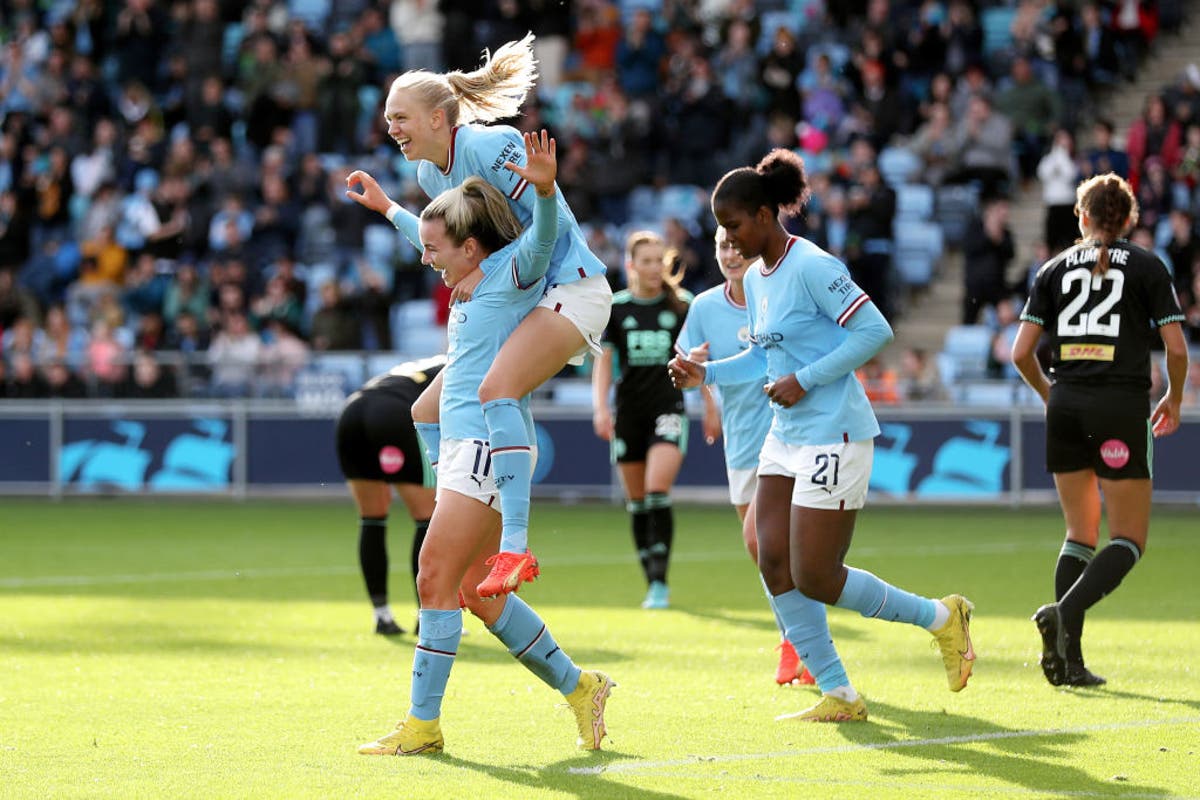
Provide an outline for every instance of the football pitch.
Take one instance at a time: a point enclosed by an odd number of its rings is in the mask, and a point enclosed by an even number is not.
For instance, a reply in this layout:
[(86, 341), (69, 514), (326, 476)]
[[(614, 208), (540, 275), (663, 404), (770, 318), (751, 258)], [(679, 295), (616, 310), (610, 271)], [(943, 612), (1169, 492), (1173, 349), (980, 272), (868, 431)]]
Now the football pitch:
[[(978, 659), (969, 687), (959, 694), (948, 693), (940, 658), (928, 632), (831, 608), (830, 626), (852, 679), (869, 706), (869, 722), (813, 726), (774, 719), (817, 702), (815, 688), (774, 685), (777, 633), (729, 507), (677, 507), (670, 611), (640, 610), (644, 590), (623, 511), (611, 506), (535, 504), (531, 542), (542, 563), (542, 578), (521, 590), (578, 665), (606, 670), (619, 684), (608, 705), (609, 739), (601, 753), (577, 752), (573, 719), (562, 698), (517, 664), (477, 620), (469, 617), (443, 708), (444, 755), (412, 758), (360, 757), (354, 748), (391, 730), (407, 709), (414, 637), (377, 637), (356, 564), (357, 517), (351, 503), (76, 500), (0, 500), (0, 797), (507, 798), (821, 798), (1200, 797), (1200, 617), (1195, 584), (1200, 555), (1196, 511), (1156, 512), (1146, 558), (1089, 617), (1083, 648), (1090, 668), (1110, 681), (1099, 690), (1053, 689), (1037, 667), (1039, 641), (1029, 615), (1049, 597), (1063, 523), (1056, 510), (869, 508), (861, 516), (849, 562), (923, 595), (965, 594), (977, 604), (972, 630)], [(390, 523), (392, 605), (402, 626), (411, 627), (414, 606), (407, 564), (412, 525), (398, 508)]]

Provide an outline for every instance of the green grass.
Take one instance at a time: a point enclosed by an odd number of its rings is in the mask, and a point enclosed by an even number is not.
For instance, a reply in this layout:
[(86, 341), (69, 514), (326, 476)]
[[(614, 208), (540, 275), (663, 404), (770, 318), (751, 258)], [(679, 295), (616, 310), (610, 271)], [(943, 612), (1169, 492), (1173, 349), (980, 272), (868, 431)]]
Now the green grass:
[[(1089, 618), (1085, 643), (1090, 667), (1111, 680), (1104, 690), (1059, 690), (1046, 685), (1036, 664), (1038, 640), (1029, 615), (1049, 594), (1062, 523), (1055, 511), (871, 509), (862, 515), (850, 561), (920, 594), (966, 593), (976, 602), (977, 669), (967, 691), (951, 695), (928, 633), (832, 609), (830, 624), (850, 674), (870, 706), (867, 724), (808, 726), (774, 722), (774, 716), (815, 703), (815, 690), (773, 685), (775, 629), (728, 508), (679, 508), (670, 612), (639, 610), (643, 590), (622, 511), (591, 506), (537, 506), (534, 539), (544, 576), (523, 592), (578, 664), (607, 670), (619, 683), (607, 712), (612, 740), (600, 755), (575, 752), (573, 720), (560, 698), (516, 664), (478, 622), (471, 618), (449, 686), (442, 721), (448, 749), (442, 757), (403, 759), (358, 757), (354, 747), (391, 729), (407, 708), (413, 637), (392, 641), (375, 636), (356, 565), (356, 517), (350, 504), (85, 501), (0, 501), (0, 797), (243, 797), (558, 798), (821, 797), (1147, 797), (1200, 795), (1200, 628), (1194, 583), (1200, 556), (1195, 513), (1161, 513), (1155, 519), (1147, 558)], [(392, 525), (393, 606), (407, 626), (413, 613), (406, 567), (410, 527), (397, 512)]]

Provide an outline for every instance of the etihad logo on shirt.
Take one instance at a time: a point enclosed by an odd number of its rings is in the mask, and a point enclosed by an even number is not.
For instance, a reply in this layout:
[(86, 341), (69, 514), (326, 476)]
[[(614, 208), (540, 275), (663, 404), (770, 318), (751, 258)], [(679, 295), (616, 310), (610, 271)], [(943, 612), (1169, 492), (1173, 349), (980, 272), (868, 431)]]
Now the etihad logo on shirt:
[(763, 333), (749, 334), (750, 341), (764, 350), (780, 347), (785, 337), (782, 333), (772, 332), (765, 332)]
[(1111, 362), (1114, 358), (1115, 346), (1104, 344), (1073, 343), (1075, 344), (1061, 344), (1060, 349), (1060, 359), (1064, 361), (1082, 360)]

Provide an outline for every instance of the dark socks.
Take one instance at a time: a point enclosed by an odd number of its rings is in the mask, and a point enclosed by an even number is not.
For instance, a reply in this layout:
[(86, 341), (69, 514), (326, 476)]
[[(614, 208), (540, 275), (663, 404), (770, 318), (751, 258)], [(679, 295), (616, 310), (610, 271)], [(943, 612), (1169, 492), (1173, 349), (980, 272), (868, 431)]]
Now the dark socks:
[(648, 583), (659, 582), (666, 583), (670, 554), (673, 541), (673, 512), (669, 494), (653, 492), (647, 495), (645, 500), (648, 517), (648, 556), (646, 570)]
[(1056, 601), (1060, 601), (1075, 583), (1094, 557), (1096, 548), (1068, 540), (1063, 543), (1056, 565), (1054, 580)]
[(1140, 558), (1141, 549), (1129, 539), (1114, 537), (1108, 546), (1102, 549), (1087, 566), (1074, 584), (1059, 601), (1060, 617), (1066, 633), (1067, 651), (1067, 661), (1082, 661), (1080, 642), (1085, 612), (1102, 598), (1113, 592)]
[(649, 517), (644, 500), (629, 500), (626, 505), (631, 517), (631, 528), (636, 551), (644, 574), (649, 582), (648, 571), (649, 547), (648, 529), (649, 525)]
[(373, 605), (377, 607), (386, 605), (388, 600), (387, 580), (389, 565), (386, 547), (386, 534), (387, 520), (386, 516), (380, 518), (360, 517), (359, 560), (367, 592)]

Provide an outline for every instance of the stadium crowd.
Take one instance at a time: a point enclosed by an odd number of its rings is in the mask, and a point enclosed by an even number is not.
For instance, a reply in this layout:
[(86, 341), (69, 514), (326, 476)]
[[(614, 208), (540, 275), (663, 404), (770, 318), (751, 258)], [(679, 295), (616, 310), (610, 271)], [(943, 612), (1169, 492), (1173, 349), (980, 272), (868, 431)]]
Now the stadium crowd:
[[(928, 186), (941, 198), (966, 198), (967, 223), (947, 232), (947, 241), (968, 253), (966, 323), (984, 319), (1002, 338), (1015, 320), (1004, 306), (1024, 300), (1025, 288), (1004, 278), (1014, 255), (1005, 204), (1017, 186), (1040, 179), (1047, 206), (1046, 247), (1072, 235), (1063, 213), (1064, 187), (1109, 168), (1131, 178), (1143, 210), (1135, 238), (1157, 248), (1171, 266), (1192, 342), (1200, 344), (1200, 67), (1147, 100), (1145, 114), (1118, 138), (1099, 113), (1096, 97), (1129, 77), (1160, 28), (1179, 24), (1179, 3), (1126, 1), (1071, 4), (1045, 2), (746, 0), (123, 0), (10, 0), (0, 4), (0, 397), (290, 396), (315, 352), (398, 350), (421, 356), (394, 323), (396, 308), (419, 300), (444, 309), (447, 295), (413, 249), (344, 196), (345, 177), (352, 169), (368, 169), (414, 212), (425, 203), (411, 168), (386, 135), (381, 109), (387, 85), (401, 70), (473, 69), (483, 51), (534, 31), (540, 72), (537, 98), (513, 124), (525, 131), (549, 127), (560, 143), (559, 184), (619, 286), (624, 232), (634, 228), (659, 228), (686, 268), (685, 287), (697, 292), (721, 281), (713, 257), (708, 195), (717, 177), (781, 145), (803, 154), (814, 184), (807, 212), (787, 225), (846, 261), (856, 280), (894, 322), (912, 278), (899, 265), (893, 222), (911, 212), (906, 185)], [(932, 398), (926, 353), (911, 352), (897, 373), (878, 363), (863, 368), (874, 397)], [(1074, 137), (1088, 132), (1091, 146), (1075, 150)]]

